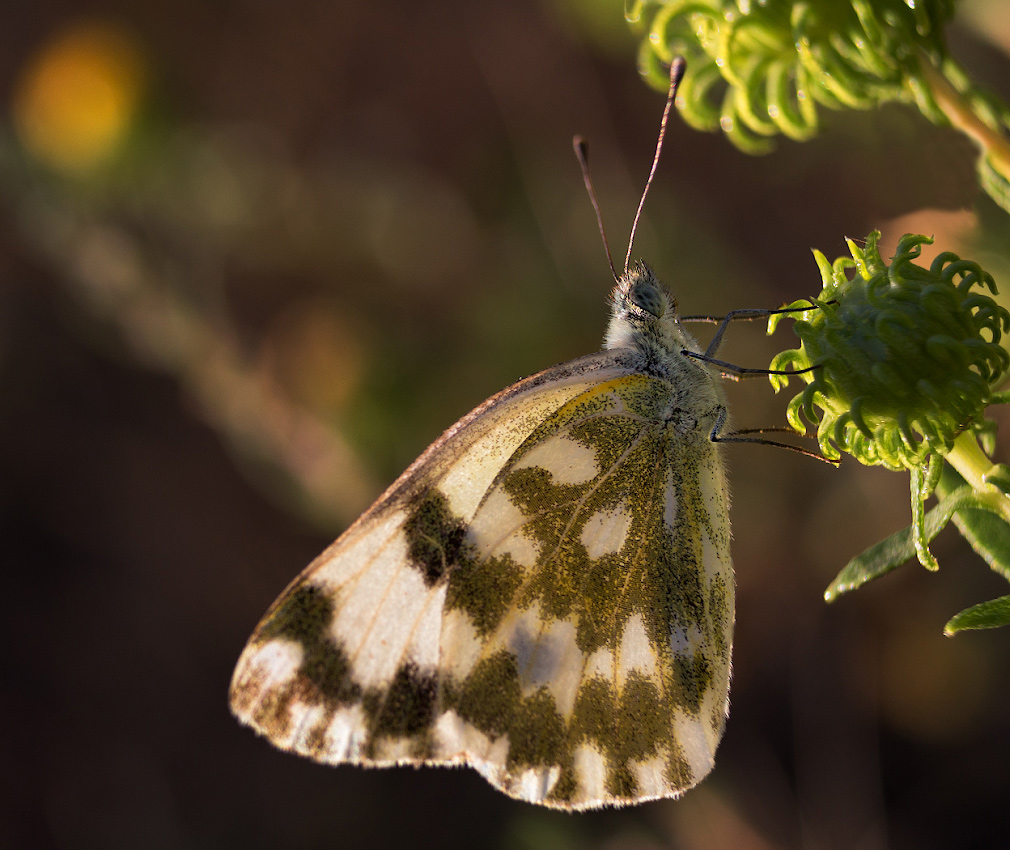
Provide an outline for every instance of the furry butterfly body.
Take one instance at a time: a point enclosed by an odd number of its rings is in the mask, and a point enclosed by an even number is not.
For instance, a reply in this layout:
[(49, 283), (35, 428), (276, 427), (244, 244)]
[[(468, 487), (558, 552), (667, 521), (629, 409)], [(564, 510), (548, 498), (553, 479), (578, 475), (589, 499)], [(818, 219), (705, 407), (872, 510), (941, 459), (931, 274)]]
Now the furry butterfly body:
[(280, 747), (322, 762), (369, 765), (470, 765), (506, 794), (534, 803), (575, 810), (677, 796), (709, 773), (726, 718), (734, 610), (727, 486), (715, 435), (726, 414), (716, 368), (683, 355), (698, 348), (680, 326), (673, 299), (645, 265), (635, 265), (617, 281), (605, 350), (546, 370), (501, 392), (447, 430), (358, 521), (301, 574), (269, 610), (241, 656), (230, 689), (235, 716)]

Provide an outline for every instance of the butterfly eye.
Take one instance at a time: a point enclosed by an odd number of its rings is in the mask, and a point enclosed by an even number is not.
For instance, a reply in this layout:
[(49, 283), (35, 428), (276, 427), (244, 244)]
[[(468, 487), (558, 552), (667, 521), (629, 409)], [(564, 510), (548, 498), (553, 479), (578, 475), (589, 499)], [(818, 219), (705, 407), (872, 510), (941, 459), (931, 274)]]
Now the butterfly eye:
[(665, 301), (656, 287), (647, 281), (640, 281), (632, 286), (629, 296), (632, 303), (645, 312), (657, 318), (663, 316), (666, 310)]

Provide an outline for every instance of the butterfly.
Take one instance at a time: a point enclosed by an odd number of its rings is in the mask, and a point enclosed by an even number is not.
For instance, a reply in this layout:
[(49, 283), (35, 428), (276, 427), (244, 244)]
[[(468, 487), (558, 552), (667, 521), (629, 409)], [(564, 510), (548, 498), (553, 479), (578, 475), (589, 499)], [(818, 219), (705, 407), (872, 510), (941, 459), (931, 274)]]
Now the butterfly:
[[(710, 773), (727, 716), (734, 609), (727, 484), (717, 440), (727, 413), (718, 367), (695, 354), (699, 347), (680, 325), (675, 300), (645, 264), (630, 263), (631, 246), (613, 294), (604, 350), (548, 369), (504, 389), (447, 430), (375, 503), (289, 586), (260, 622), (238, 662), (231, 686), (231, 711), (278, 747), (321, 762), (366, 765), (469, 765), (512, 798), (575, 811), (678, 796)], [(684, 67), (675, 65), (662, 129)], [(580, 161), (599, 216), (583, 152)]]

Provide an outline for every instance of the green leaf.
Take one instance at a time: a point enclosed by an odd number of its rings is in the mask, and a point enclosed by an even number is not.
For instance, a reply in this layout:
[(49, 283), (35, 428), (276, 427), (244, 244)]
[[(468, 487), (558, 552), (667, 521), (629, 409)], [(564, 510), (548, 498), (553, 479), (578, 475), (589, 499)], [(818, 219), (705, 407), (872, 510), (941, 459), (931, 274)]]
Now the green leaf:
[(947, 636), (951, 636), (962, 630), (993, 628), (1010, 625), (1010, 595), (987, 601), (968, 608), (958, 613), (946, 624), (944, 632)]
[[(841, 595), (857, 588), (871, 580), (886, 574), (917, 555), (911, 526), (892, 535), (851, 560), (840, 572), (825, 591), (825, 601), (832, 602)], [(965, 484), (947, 495), (933, 508), (924, 515), (922, 539), (927, 543), (936, 537), (957, 511), (967, 505), (980, 505), (979, 500), (970, 486)]]
[[(956, 508), (952, 518), (959, 531), (972, 547), (976, 553), (988, 563), (991, 569), (1010, 581), (1010, 526), (997, 514), (990, 509), (983, 509), (968, 507)], [(937, 492), (944, 493), (958, 492), (965, 485), (962, 477), (949, 466), (945, 466)]]
[(988, 157), (982, 155), (977, 162), (977, 172), (980, 184), (985, 192), (1005, 211), (1010, 212), (1010, 183), (990, 161)]
[(1010, 527), (997, 515), (988, 511), (973, 509), (962, 509), (955, 512), (953, 518), (955, 525), (977, 554), (987, 562), (992, 570), (1010, 581)]
[(985, 476), (985, 482), (994, 485), (1005, 495), (1010, 495), (1010, 468), (1003, 464), (996, 464)]

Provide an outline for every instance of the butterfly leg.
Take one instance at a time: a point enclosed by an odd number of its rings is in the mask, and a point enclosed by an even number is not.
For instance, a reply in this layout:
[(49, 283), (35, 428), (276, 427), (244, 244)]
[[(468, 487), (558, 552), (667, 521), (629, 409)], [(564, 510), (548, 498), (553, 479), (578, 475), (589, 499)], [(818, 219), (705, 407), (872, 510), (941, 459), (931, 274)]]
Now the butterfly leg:
[[(776, 375), (798, 375), (821, 368), (821, 363), (799, 370), (772, 370), (761, 368), (755, 368), (743, 367), (711, 357), (708, 353), (693, 352), (684, 348), (681, 352), (682, 355), (717, 367), (723, 371), (723, 376), (735, 380), (758, 376)], [(710, 345), (708, 351), (712, 351), (712, 345)]]
[(837, 466), (839, 461), (828, 458), (816, 452), (796, 446), (785, 443), (747, 435), (769, 433), (795, 433), (789, 428), (773, 428), (745, 429), (723, 434), (722, 430), (726, 423), (727, 415), (727, 409), (721, 405), (713, 410), (716, 418), (709, 435), (710, 440), (714, 443), (752, 443), (772, 446), (785, 449)]
[(693, 321), (718, 323), (718, 328), (707, 348), (705, 353), (706, 357), (713, 357), (719, 347), (730, 322), (740, 320), (750, 320), (789, 313), (804, 312), (814, 307), (812, 303), (810, 307), (792, 307), (775, 309), (757, 308), (734, 310), (722, 317), (683, 317), (680, 321)]

